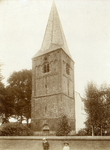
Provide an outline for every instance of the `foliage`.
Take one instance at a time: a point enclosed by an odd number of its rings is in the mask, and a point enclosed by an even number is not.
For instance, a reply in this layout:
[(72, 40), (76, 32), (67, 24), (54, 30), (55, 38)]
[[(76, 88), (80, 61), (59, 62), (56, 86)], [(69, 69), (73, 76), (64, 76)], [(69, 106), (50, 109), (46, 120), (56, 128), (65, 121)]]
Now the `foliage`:
[(1, 87), (0, 85), (0, 114), (2, 117), (3, 122), (2, 123), (8, 122), (9, 117), (15, 114), (14, 103), (13, 91), (8, 87), (3, 87), (5, 86), (1, 83), (0, 82)]
[[(0, 62), (0, 115), (2, 118), (2, 123), (8, 122), (8, 117), (12, 115), (13, 105), (12, 106), (12, 101), (11, 100), (13, 99), (8, 100), (9, 95), (9, 91), (8, 88), (6, 88), (2, 82), (3, 78), (2, 74), (1, 70), (2, 72), (1, 68), (2, 64)], [(12, 96), (12, 92), (10, 92), (10, 95), (12, 98), (11, 94)]]
[(90, 82), (87, 86), (86, 91), (85, 89), (86, 95), (86, 96), (85, 100), (86, 98), (85, 103), (85, 110), (88, 115), (90, 123), (93, 125), (95, 125), (98, 118), (98, 112), (97, 114), (98, 110), (98, 103), (99, 105), (98, 101), (98, 97), (99, 99), (98, 94), (98, 90), (95, 84), (91, 83)]
[(93, 129), (93, 134), (95, 133), (96, 135), (99, 134), (99, 133), (96, 132), (100, 129), (100, 134), (101, 136), (102, 134), (104, 129), (107, 121), (109, 120), (110, 111), (108, 111), (110, 108), (110, 91), (109, 87), (103, 85), (102, 84), (100, 88), (98, 88), (93, 82), (89, 82), (85, 90), (85, 110), (87, 114), (87, 120), (85, 124), (86, 124), (87, 128)]
[(2, 67), (2, 63), (0, 62), (0, 82), (2, 82), (3, 78), (2, 72), (2, 68), (1, 67)]
[(0, 83), (0, 114), (1, 116), (4, 112), (5, 114), (5, 90), (4, 85), (1, 81)]
[(6, 107), (5, 116), (6, 118), (13, 117), (11, 116), (15, 115), (15, 108), (14, 95), (13, 89), (10, 88), (10, 86), (7, 86), (5, 89), (6, 92), (5, 97), (5, 102), (6, 106), (4, 107)]
[(16, 123), (6, 123), (2, 125), (1, 124), (0, 131), (0, 135), (3, 136), (29, 136), (33, 135), (33, 133), (28, 127), (23, 125), (24, 124)]
[(32, 84), (32, 71), (30, 70), (25, 69), (25, 70), (20, 71), (16, 72), (12, 72), (14, 73), (9, 77), (8, 81), (10, 90), (13, 91), (14, 106), (15, 110), (15, 114), (18, 120), (20, 119), (21, 124), (24, 118), (28, 119), (27, 120), (27, 124), (28, 122), (28, 121), (31, 116), (31, 100)]
[(2, 67), (1, 61), (0, 64), (0, 116), (3, 118), (4, 115), (6, 110), (5, 95), (6, 91), (5, 93), (5, 87), (3, 83), (2, 82), (3, 79), (1, 65)]
[[(92, 134), (92, 128), (91, 127), (87, 128), (88, 127), (84, 128), (78, 131), (79, 132), (75, 135), (80, 136), (91, 136)], [(101, 135), (100, 132), (100, 128), (98, 127), (94, 127), (94, 135), (96, 136), (100, 136)], [(102, 132), (102, 135), (104, 135), (104, 129)]]
[(23, 119), (23, 118), (27, 120), (27, 125), (28, 123), (28, 121), (31, 116), (31, 100), (32, 82), (32, 74), (31, 70), (27, 70), (27, 69), (21, 71), (15, 72), (9, 77), (8, 81), (8, 85), (6, 88), (2, 82), (3, 78), (1, 71), (1, 67), (2, 65), (0, 62), (0, 114), (2, 117), (3, 122), (2, 123), (8, 122), (8, 119), (11, 117), (15, 117), (15, 115), (18, 119), (19, 121), (19, 118), (21, 123)]
[(82, 129), (80, 129), (76, 135), (79, 136), (88, 136), (89, 135), (86, 128)]
[(69, 125), (67, 117), (65, 115), (63, 116), (62, 117), (59, 123), (56, 131), (56, 135), (59, 136), (66, 136), (70, 133), (71, 129), (70, 125)]

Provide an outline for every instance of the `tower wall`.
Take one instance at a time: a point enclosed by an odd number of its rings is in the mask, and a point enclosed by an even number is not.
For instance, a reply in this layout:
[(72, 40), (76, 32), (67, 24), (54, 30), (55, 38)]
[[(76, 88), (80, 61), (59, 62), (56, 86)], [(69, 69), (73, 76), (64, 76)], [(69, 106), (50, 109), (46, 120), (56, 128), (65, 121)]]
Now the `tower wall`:
[(72, 130), (75, 130), (75, 117), (74, 119), (75, 114), (74, 101), (72, 98), (70, 98), (63, 94), (57, 94), (59, 95), (54, 95), (46, 97), (39, 98), (35, 98), (33, 99), (34, 103), (32, 107), (33, 107), (32, 118), (33, 129), (37, 131), (42, 131), (44, 125), (47, 124), (49, 125), (50, 131), (55, 131), (57, 126), (58, 126), (59, 120), (62, 116), (62, 115), (66, 115), (71, 125)]
[(62, 111), (62, 106), (61, 108), (62, 103), (61, 98), (61, 94), (57, 94), (59, 95), (51, 95), (46, 97), (36, 98), (34, 100), (34, 107), (33, 105), (34, 109), (33, 116), (32, 120), (34, 124), (34, 129), (38, 131), (41, 131), (42, 130), (44, 125), (47, 124), (48, 124), (50, 131), (54, 131), (56, 128), (59, 117), (61, 117)]
[[(32, 98), (32, 112), (31, 117), (33, 129), (38, 130), (42, 130), (44, 124), (48, 124), (50, 129), (50, 130), (54, 130), (56, 127), (56, 126), (53, 120), (58, 120), (59, 117), (61, 113), (62, 112), (60, 108), (61, 104), (61, 68), (61, 49), (57, 49), (59, 50), (53, 51), (51, 52), (35, 58), (33, 60), (33, 68), (32, 73), (33, 71), (32, 89), (33, 93)], [(44, 73), (44, 68), (45, 64), (49, 64), (49, 71)]]
[[(59, 49), (54, 51), (38, 57), (33, 59), (33, 80), (32, 89), (33, 93), (32, 98), (32, 112), (31, 116), (32, 124), (32, 128), (37, 131), (41, 131), (42, 130), (44, 125), (46, 124), (50, 127), (48, 128), (52, 131), (55, 131), (59, 121), (62, 115), (66, 115), (68, 118), (72, 128), (72, 130), (75, 130), (75, 109), (74, 90), (74, 83), (73, 74), (74, 68), (72, 68), (72, 65), (74, 65), (73, 61), (64, 53), (62, 49)], [(44, 73), (44, 67), (48, 62), (49, 64), (49, 72)], [(69, 66), (69, 74), (66, 73), (66, 64), (70, 65)], [(71, 70), (70, 68), (71, 65)]]
[(62, 84), (61, 82), (62, 88), (62, 98), (63, 110), (63, 114), (64, 114), (68, 117), (72, 130), (76, 131), (75, 130), (75, 89), (74, 85), (75, 87), (74, 82), (74, 62), (62, 49), (61, 54), (61, 71), (62, 69), (61, 74), (61, 80)]

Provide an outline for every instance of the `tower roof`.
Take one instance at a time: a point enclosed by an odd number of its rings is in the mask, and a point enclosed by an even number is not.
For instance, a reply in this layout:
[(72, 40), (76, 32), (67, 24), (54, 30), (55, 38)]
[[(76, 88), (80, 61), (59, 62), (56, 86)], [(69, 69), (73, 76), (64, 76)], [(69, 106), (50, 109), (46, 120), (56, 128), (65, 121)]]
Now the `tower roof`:
[(52, 51), (57, 49), (62, 48), (66, 53), (68, 55), (71, 57), (69, 51), (65, 37), (62, 27), (59, 17), (56, 6), (54, 0), (52, 6), (50, 13), (46, 29), (43, 41), (41, 48), (34, 56), (35, 57), (39, 56)]

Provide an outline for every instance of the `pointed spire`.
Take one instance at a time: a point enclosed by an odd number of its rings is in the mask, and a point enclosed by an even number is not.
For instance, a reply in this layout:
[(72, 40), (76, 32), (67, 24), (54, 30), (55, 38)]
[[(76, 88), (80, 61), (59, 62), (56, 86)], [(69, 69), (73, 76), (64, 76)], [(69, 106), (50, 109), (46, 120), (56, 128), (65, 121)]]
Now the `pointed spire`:
[(59, 17), (56, 6), (54, 0), (52, 6), (50, 13), (46, 29), (43, 41), (41, 48), (34, 57), (36, 57), (40, 55), (44, 54), (48, 52), (50, 52), (57, 49), (62, 48), (71, 58), (69, 51), (65, 37), (64, 33), (63, 32), (63, 31)]

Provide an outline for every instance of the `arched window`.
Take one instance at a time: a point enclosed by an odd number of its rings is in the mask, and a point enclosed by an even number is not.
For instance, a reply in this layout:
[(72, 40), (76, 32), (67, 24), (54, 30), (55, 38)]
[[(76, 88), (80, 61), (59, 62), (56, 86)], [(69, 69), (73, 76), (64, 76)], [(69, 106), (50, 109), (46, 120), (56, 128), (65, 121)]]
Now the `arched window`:
[(44, 64), (43, 68), (43, 72), (46, 73), (50, 71), (49, 68), (49, 63), (45, 63), (47, 64)]

